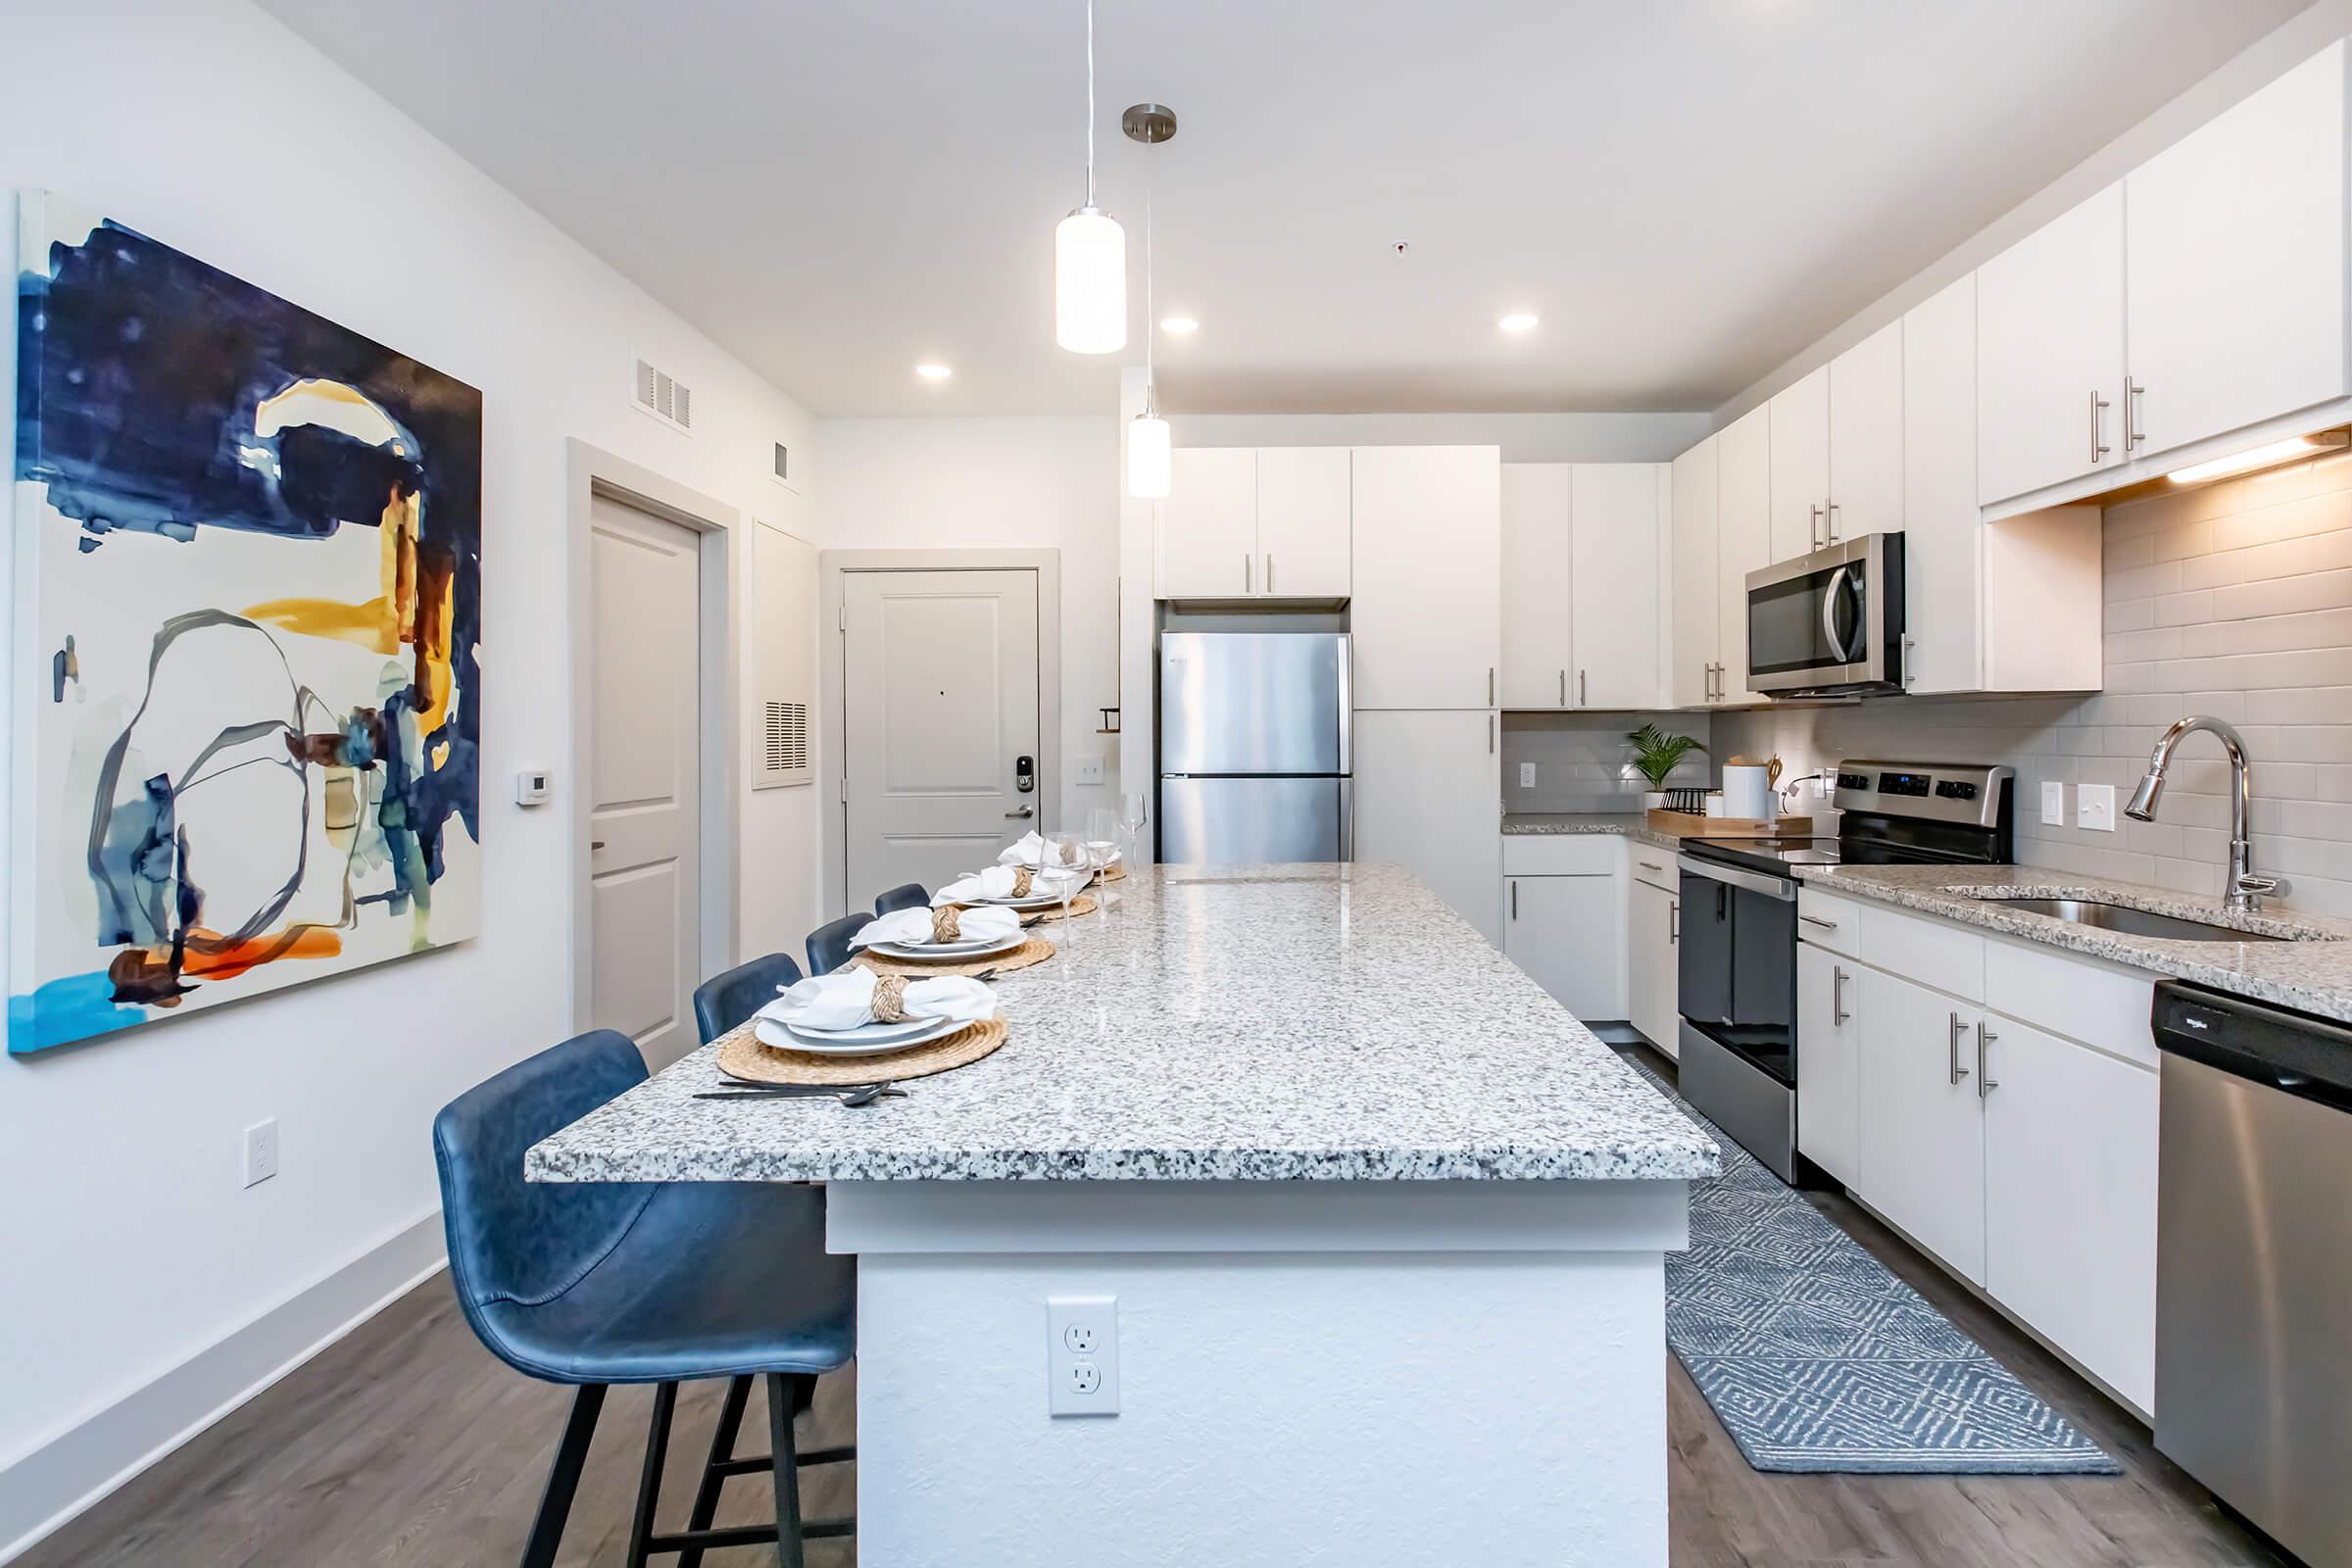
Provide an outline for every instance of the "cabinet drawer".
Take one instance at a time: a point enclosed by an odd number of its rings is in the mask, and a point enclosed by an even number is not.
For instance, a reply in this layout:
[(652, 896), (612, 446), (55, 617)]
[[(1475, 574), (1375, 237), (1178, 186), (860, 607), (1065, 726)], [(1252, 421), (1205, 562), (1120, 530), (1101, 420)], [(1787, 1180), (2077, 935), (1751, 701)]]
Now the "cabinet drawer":
[(1502, 854), (1504, 874), (1515, 876), (1553, 875), (1607, 875), (1617, 870), (1625, 851), (1625, 840), (1612, 834), (1526, 835), (1503, 835)]
[(2146, 1066), (2159, 1065), (2150, 1026), (2153, 980), (2144, 974), (2070, 954), (1989, 938), (1984, 943), (1984, 1002), (1990, 1009)]
[(1679, 895), (1680, 879), (1676, 852), (1629, 839), (1626, 843), (1634, 879)]
[(1800, 885), (1798, 897), (1798, 934), (1801, 941), (1850, 956), (1860, 956), (1860, 907), (1851, 901)]
[(1858, 956), (1871, 965), (1972, 1002), (1982, 1002), (1984, 992), (1984, 939), (1975, 930), (1952, 923), (1904, 913), (1871, 903), (1861, 907), (1861, 942)]

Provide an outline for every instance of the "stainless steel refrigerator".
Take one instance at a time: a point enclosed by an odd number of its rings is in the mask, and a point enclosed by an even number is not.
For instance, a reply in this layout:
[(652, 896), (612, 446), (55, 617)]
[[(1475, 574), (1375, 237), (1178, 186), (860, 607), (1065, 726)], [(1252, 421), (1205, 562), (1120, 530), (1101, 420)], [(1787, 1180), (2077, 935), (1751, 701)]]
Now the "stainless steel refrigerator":
[(1349, 639), (1345, 633), (1307, 632), (1164, 633), (1159, 655), (1159, 859), (1174, 863), (1248, 863), (1343, 860), (1351, 856)]

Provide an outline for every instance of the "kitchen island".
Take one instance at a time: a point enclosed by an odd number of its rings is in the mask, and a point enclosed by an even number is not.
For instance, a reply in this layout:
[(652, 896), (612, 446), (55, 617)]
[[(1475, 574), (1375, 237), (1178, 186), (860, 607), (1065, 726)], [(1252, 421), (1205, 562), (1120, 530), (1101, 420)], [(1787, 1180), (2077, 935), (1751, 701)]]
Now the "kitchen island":
[[(1068, 934), (1067, 956), (998, 981), (1011, 1036), (995, 1055), (862, 1111), (826, 1102), (697, 1102), (719, 1076), (707, 1049), (529, 1152), (532, 1180), (821, 1180), (829, 1185), (828, 1246), (859, 1257), (858, 1523), (861, 1560), (875, 1565), (1119, 1562), (1664, 1565), (1667, 1551), (1663, 1253), (1687, 1245), (1687, 1182), (1718, 1169), (1712, 1142), (1412, 876), (1394, 865), (1142, 867)], [(1048, 1298), (1114, 1298), (1116, 1353), (1100, 1359), (1117, 1414), (1049, 1415)]]

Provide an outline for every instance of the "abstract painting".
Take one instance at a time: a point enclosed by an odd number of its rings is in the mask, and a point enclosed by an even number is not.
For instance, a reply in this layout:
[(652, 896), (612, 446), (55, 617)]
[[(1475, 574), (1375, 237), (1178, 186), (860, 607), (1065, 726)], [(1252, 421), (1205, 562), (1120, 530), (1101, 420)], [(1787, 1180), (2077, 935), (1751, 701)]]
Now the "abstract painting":
[(470, 938), (479, 923), (480, 393), (468, 385), (104, 217), (42, 193), (19, 198), (8, 1050), (36, 1052)]

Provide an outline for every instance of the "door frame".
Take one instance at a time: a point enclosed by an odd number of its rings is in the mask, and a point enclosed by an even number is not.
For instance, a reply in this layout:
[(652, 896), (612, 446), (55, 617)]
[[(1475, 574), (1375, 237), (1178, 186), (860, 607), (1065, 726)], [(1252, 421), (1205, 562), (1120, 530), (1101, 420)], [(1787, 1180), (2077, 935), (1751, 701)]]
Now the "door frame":
[(741, 514), (738, 509), (575, 437), (567, 440), (569, 663), (568, 682), (571, 727), (567, 807), (570, 881), (570, 1017), (574, 1034), (587, 1027), (591, 1009), (593, 943), (590, 783), (593, 763), (592, 505), (601, 496), (684, 527), (698, 537), (699, 845), (699, 944), (701, 976), (718, 973), (735, 962), (739, 885), (740, 783), (740, 663), (735, 590), (741, 581)]
[(1040, 748), (1037, 832), (1049, 832), (1059, 826), (1062, 750), (1060, 550), (1056, 549), (974, 549), (827, 550), (818, 552), (821, 625), (830, 620), (835, 635), (820, 638), (821, 756), (834, 782), (831, 799), (819, 808), (822, 917), (829, 920), (845, 914), (847, 902), (846, 574), (853, 572), (921, 572), (1030, 569), (1037, 575)]

